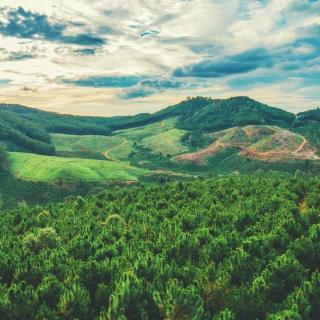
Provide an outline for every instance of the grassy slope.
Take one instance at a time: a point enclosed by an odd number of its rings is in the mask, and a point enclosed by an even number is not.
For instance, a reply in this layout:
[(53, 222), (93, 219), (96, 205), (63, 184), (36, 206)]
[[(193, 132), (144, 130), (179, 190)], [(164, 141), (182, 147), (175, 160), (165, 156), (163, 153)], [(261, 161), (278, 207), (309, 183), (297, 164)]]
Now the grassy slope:
[(127, 138), (128, 142), (120, 148), (116, 148), (109, 154), (117, 159), (122, 160), (128, 157), (129, 153), (133, 151), (135, 143), (151, 150), (150, 152), (168, 154), (177, 154), (186, 151), (186, 147), (182, 145), (180, 139), (186, 131), (175, 128), (177, 118), (175, 117), (163, 121), (135, 128), (117, 131), (116, 135), (123, 138)]
[(58, 155), (77, 157), (87, 156), (89, 158), (99, 158), (103, 159), (106, 157), (104, 155), (106, 151), (119, 145), (122, 143), (122, 138), (115, 136), (109, 136), (87, 135), (78, 135), (56, 134), (51, 135), (52, 142), (56, 149)]
[(144, 146), (149, 148), (156, 152), (164, 154), (175, 155), (187, 151), (187, 147), (182, 145), (180, 138), (184, 135), (185, 131), (177, 129), (170, 129), (170, 130), (145, 138), (142, 142)]
[(126, 164), (108, 161), (93, 160), (89, 159), (67, 158), (41, 156), (33, 154), (22, 153), (10, 153), (11, 170), (15, 174), (25, 179), (40, 181), (53, 182), (60, 179), (68, 181), (75, 181), (80, 180), (91, 181), (114, 180), (137, 180), (138, 177), (148, 172), (147, 170), (136, 168)]

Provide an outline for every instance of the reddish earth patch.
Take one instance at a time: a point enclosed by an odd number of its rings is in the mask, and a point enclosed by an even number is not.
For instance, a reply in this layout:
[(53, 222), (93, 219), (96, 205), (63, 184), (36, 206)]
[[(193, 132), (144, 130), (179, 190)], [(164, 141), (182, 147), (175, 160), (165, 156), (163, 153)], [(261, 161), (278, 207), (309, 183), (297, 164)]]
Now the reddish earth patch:
[(175, 158), (178, 161), (186, 161), (193, 162), (199, 164), (203, 163), (205, 157), (209, 155), (213, 155), (217, 153), (220, 148), (221, 150), (222, 146), (219, 142), (216, 142), (210, 145), (206, 148), (197, 152), (192, 153), (188, 153), (180, 155)]
[[(276, 162), (286, 160), (308, 160), (306, 159), (314, 160), (319, 158), (315, 155), (316, 149), (312, 147), (304, 137), (302, 142), (294, 151), (288, 139), (295, 135), (295, 134), (289, 131), (278, 128), (274, 128), (274, 134), (271, 135), (270, 146), (267, 147), (272, 150), (260, 151), (255, 148), (255, 143), (251, 144), (247, 142), (228, 142), (224, 143), (219, 140), (224, 136), (222, 132), (218, 132), (216, 136), (218, 140), (203, 149), (196, 152), (183, 154), (182, 154), (174, 158), (178, 161), (183, 161), (192, 162), (198, 164), (203, 164), (207, 156), (213, 156), (222, 149), (233, 147), (240, 150), (238, 154), (242, 156), (263, 161), (272, 162)], [(243, 130), (248, 138), (254, 138), (259, 129), (255, 126), (244, 127)], [(277, 147), (272, 147), (272, 141), (277, 143)]]

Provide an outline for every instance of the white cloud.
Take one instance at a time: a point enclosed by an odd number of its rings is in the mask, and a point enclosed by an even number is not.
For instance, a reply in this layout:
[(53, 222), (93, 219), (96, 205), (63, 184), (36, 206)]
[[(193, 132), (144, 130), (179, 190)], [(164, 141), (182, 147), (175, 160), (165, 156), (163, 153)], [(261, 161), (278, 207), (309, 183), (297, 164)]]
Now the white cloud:
[[(313, 99), (314, 105), (319, 104), (319, 97), (314, 92), (320, 88), (314, 84), (307, 90), (293, 90), (291, 76), (303, 87), (303, 77), (288, 71), (288, 79), (282, 78), (281, 82), (264, 84), (243, 90), (229, 87), (227, 80), (222, 78), (204, 81), (202, 86), (194, 86), (156, 93), (152, 96), (126, 101), (119, 99), (119, 89), (101, 89), (70, 86), (62, 84), (61, 80), (110, 75), (144, 75), (148, 77), (170, 77), (176, 68), (199, 62), (205, 59), (213, 59), (222, 61), (229, 56), (260, 47), (271, 53), (282, 55), (281, 61), (285, 61), (287, 52), (305, 57), (319, 51), (319, 44), (302, 43), (291, 48), (297, 39), (316, 36), (312, 33), (315, 27), (320, 27), (320, 1), (312, 3), (306, 0), (282, 0), (256, 1), (234, 0), (195, 0), (191, 1), (147, 0), (119, 1), (107, 0), (48, 0), (44, 1), (32, 0), (2, 0), (0, 7), (16, 8), (20, 6), (35, 13), (47, 15), (49, 23), (63, 23), (67, 26), (63, 34), (67, 36), (75, 36), (88, 33), (102, 37), (106, 43), (99, 45), (85, 46), (51, 41), (11, 37), (0, 35), (0, 47), (7, 51), (0, 51), (0, 79), (10, 79), (11, 83), (1, 86), (0, 93), (3, 100), (76, 113), (101, 114), (114, 114), (135, 113), (159, 108), (178, 101), (188, 95), (204, 95), (223, 96), (245, 94), (277, 104), (290, 99), (290, 106), (301, 108), (309, 95)], [(268, 76), (271, 72), (284, 73), (282, 66), (271, 66), (265, 71), (251, 71), (251, 75)], [(11, 60), (6, 58), (10, 53), (35, 55), (35, 58)], [(83, 49), (87, 49), (93, 54), (81, 55)], [(317, 70), (319, 63), (313, 62), (313, 71)], [(199, 83), (200, 79), (188, 79), (191, 83)], [(20, 90), (25, 86), (34, 88), (34, 90)], [(301, 69), (307, 70), (308, 66), (301, 65)], [(286, 64), (293, 62), (288, 58)], [(143, 37), (144, 32), (149, 36)], [(0, 22), (6, 18), (2, 16)]]

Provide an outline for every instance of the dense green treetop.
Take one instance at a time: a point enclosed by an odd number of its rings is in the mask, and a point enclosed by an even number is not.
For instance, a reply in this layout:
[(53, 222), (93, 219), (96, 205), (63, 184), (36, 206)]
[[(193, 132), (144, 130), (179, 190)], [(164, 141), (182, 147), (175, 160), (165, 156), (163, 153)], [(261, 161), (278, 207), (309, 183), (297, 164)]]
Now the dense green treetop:
[(32, 207), (22, 203), (18, 208), (0, 212), (0, 318), (8, 320), (35, 319), (78, 319), (82, 320), (151, 319), (199, 320), (226, 319), (252, 320), (257, 319), (317, 319), (320, 313), (320, 257), (319, 178), (291, 178), (284, 176), (270, 176), (232, 177), (210, 180), (200, 180), (159, 185), (145, 185), (111, 190), (86, 198), (70, 198), (63, 203)]

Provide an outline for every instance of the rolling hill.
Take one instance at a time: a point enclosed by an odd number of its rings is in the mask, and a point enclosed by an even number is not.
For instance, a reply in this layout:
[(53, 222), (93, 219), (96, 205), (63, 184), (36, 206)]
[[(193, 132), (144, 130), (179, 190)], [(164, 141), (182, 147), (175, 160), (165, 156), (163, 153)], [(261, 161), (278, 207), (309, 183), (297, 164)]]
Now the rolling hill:
[(0, 110), (0, 141), (4, 143), (10, 151), (11, 150), (29, 151), (31, 152), (43, 154), (54, 154), (54, 147), (50, 143), (50, 137), (47, 132), (39, 125), (29, 120), (23, 118), (17, 114), (8, 110)]
[[(266, 171), (270, 169), (289, 172), (299, 169), (306, 172), (313, 172), (318, 170), (319, 163), (317, 153), (320, 147), (320, 109), (307, 111), (296, 115), (278, 108), (271, 107), (247, 97), (235, 97), (227, 99), (218, 99), (195, 97), (186, 100), (152, 114), (142, 114), (124, 117), (87, 117), (66, 115), (43, 111), (18, 105), (0, 105), (0, 143), (4, 144), (10, 153), (10, 172), (19, 178), (47, 182), (76, 180), (80, 181), (105, 180), (111, 179), (128, 180), (140, 179), (147, 172), (154, 174), (168, 174), (173, 172), (178, 175), (193, 176), (211, 176), (236, 172), (245, 173), (252, 173), (260, 169)], [(39, 155), (50, 155), (47, 158)]]
[[(295, 115), (289, 112), (263, 104), (247, 97), (235, 97), (227, 99), (218, 99), (195, 97), (183, 101), (178, 104), (161, 110), (153, 114), (139, 114), (134, 116), (112, 117), (107, 118), (101, 117), (75, 116), (53, 113), (18, 105), (0, 104), (0, 124), (1, 140), (9, 140), (33, 152), (38, 152), (20, 141), (18, 134), (23, 135), (25, 139), (32, 139), (44, 143), (51, 144), (49, 133), (55, 133), (79, 135), (102, 135), (107, 136), (118, 130), (142, 127), (149, 124), (160, 123), (167, 119), (176, 119), (175, 128), (190, 132), (189, 141), (193, 141), (194, 145), (201, 145), (202, 133), (217, 131), (239, 126), (252, 125), (273, 125), (297, 131), (303, 131), (311, 136), (319, 131), (320, 113), (317, 109)], [(17, 131), (16, 136), (12, 131), (7, 129), (8, 123)], [(9, 149), (13, 147), (9, 145)]]
[(198, 97), (194, 98), (190, 98), (174, 106), (161, 110), (158, 114), (168, 117), (174, 115), (179, 117), (178, 126), (182, 129), (193, 131), (216, 131), (233, 127), (254, 124), (258, 124), (277, 125), (283, 127), (289, 127), (296, 116), (291, 113), (278, 108), (271, 107), (249, 98), (240, 96), (227, 99), (217, 99)]

